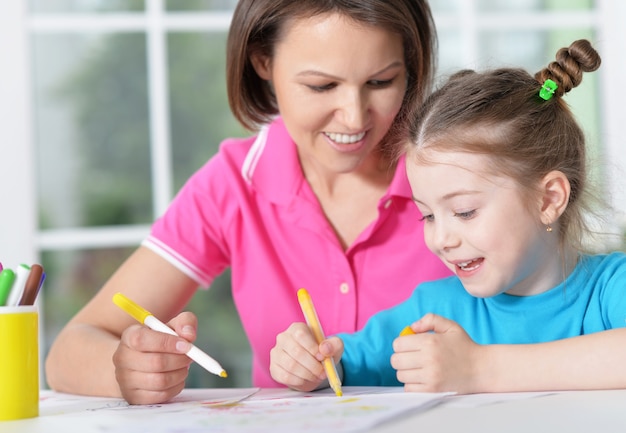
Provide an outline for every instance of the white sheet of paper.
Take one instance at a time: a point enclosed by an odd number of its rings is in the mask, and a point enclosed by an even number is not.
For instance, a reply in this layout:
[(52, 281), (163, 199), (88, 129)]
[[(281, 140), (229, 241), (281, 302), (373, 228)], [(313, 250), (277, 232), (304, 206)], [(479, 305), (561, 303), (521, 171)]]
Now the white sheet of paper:
[(362, 431), (380, 423), (394, 419), (406, 413), (425, 410), (439, 402), (450, 393), (404, 393), (401, 388), (358, 388), (344, 388), (344, 397), (338, 397), (323, 391), (311, 393), (301, 393), (285, 390), (263, 390), (257, 394), (258, 389), (218, 389), (186, 390), (169, 403), (154, 405), (130, 405), (119, 399), (88, 398), (52, 393), (42, 395), (40, 422), (45, 416), (47, 425), (63, 418), (64, 432), (81, 431), (81, 426), (93, 425), (96, 416), (98, 431), (111, 432), (147, 431), (154, 433), (242, 432), (282, 433), (331, 431), (335, 433)]

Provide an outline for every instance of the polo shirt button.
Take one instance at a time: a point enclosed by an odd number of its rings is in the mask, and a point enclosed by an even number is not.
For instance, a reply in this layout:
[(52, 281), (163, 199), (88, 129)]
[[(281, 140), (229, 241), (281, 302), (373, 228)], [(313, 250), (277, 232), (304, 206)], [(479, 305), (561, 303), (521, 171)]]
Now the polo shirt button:
[(389, 208), (390, 204), (391, 206), (392, 201), (393, 200), (389, 199), (385, 202), (384, 207), (385, 209)]
[(340, 292), (343, 294), (347, 294), (349, 291), (349, 285), (346, 283), (342, 283), (340, 286)]

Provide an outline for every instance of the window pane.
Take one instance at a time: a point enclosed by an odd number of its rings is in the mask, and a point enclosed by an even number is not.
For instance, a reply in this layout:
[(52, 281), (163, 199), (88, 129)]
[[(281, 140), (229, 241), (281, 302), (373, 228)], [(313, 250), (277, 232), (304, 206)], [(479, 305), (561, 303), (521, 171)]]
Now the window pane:
[(43, 319), (43, 327), (45, 347), (43, 356), (47, 355), (50, 346), (60, 330), (78, 310), (84, 306), (104, 283), (119, 265), (130, 255), (134, 248), (118, 248), (114, 249), (46, 251), (41, 254), (41, 263), (46, 273), (46, 278), (42, 288), (42, 300), (41, 307)]
[(40, 228), (57, 228), (146, 223), (152, 220), (146, 55), (145, 36), (141, 34), (121, 33), (110, 35), (49, 34), (33, 36), (33, 63), (38, 185), (40, 217)]
[(174, 179), (175, 189), (178, 190), (191, 174), (207, 161), (217, 150), (220, 142), (228, 137), (248, 135), (233, 117), (229, 109), (226, 93), (225, 60), (226, 33), (173, 33), (168, 36), (168, 68), (170, 91), (170, 115)]
[(447, 77), (450, 73), (467, 66), (462, 64), (464, 56), (463, 53), (464, 48), (460, 32), (455, 29), (443, 29), (438, 32), (438, 57), (437, 62), (438, 70), (435, 78), (437, 82)]
[(484, 11), (529, 11), (552, 10), (586, 10), (593, 9), (594, 5), (593, 0), (477, 0), (479, 10)]
[(82, 13), (108, 11), (115, 11), (119, 12), (144, 10), (144, 0), (30, 0), (29, 10), (35, 13), (54, 13), (77, 12)]
[(206, 11), (215, 10), (233, 10), (237, 4), (237, 0), (188, 0), (184, 1), (178, 0), (166, 0), (166, 9), (169, 11)]
[(486, 31), (479, 33), (479, 45), (480, 49), (479, 60), (484, 67), (503, 66), (519, 66), (534, 72), (544, 67), (555, 58), (556, 53), (559, 48), (569, 46), (575, 39), (588, 39), (594, 42), (594, 32), (590, 29), (559, 29), (545, 31), (525, 30)]
[[(458, 4), (459, 0), (436, 0), (438, 1), (430, 1), (429, 3), (431, 10), (433, 14), (444, 12), (455, 12), (458, 8)], [(468, 1), (466, 0), (460, 0), (461, 1)]]

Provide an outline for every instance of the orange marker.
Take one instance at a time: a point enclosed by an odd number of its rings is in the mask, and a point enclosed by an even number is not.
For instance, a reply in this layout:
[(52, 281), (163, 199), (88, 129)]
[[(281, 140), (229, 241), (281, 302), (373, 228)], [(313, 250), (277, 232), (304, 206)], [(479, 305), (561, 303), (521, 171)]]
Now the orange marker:
[(415, 333), (410, 326), (406, 326), (400, 333), (399, 336), (401, 336), (414, 335)]

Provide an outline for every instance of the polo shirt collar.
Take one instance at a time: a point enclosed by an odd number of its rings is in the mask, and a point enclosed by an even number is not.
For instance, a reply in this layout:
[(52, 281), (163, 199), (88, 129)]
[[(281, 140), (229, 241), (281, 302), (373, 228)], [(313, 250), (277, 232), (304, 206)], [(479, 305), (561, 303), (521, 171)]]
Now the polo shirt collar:
[(296, 147), (284, 124), (283, 120), (279, 116), (271, 124), (263, 126), (259, 132), (256, 139), (245, 158), (242, 170), (242, 175), (255, 189), (269, 200), (278, 204), (289, 204), (296, 194), (304, 179), (298, 157)]

